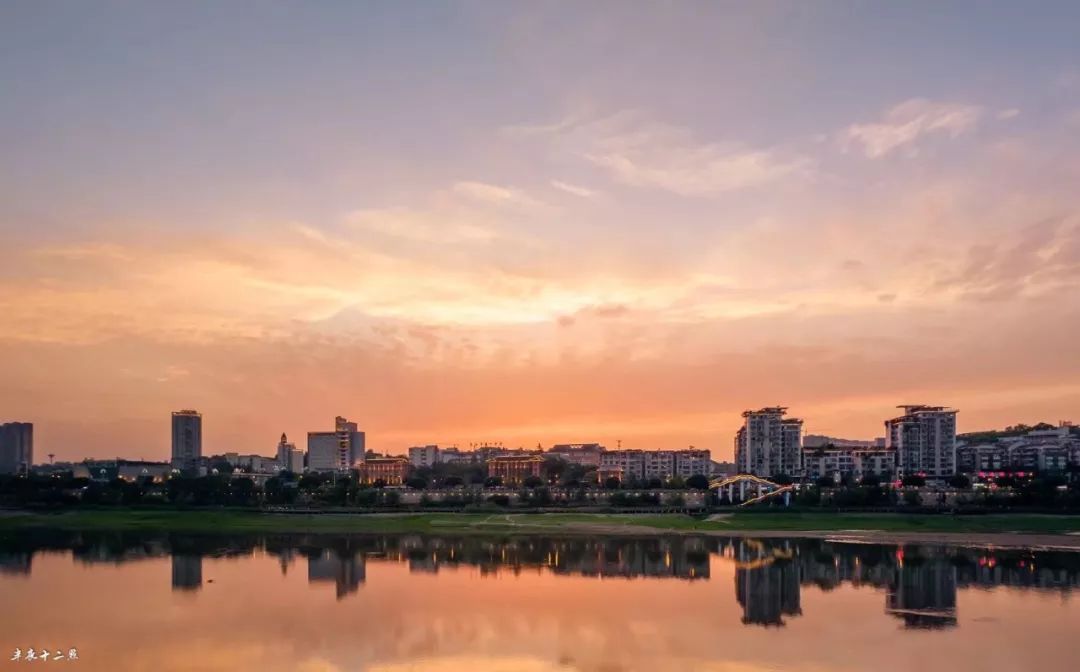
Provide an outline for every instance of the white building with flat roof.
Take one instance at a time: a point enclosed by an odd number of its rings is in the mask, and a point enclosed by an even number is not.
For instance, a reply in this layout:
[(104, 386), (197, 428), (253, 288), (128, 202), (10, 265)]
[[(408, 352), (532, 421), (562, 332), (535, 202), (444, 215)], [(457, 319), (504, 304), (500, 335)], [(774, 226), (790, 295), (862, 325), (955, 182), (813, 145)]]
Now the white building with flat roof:
[(748, 410), (743, 413), (744, 425), (738, 431), (735, 438), (735, 457), (738, 472), (768, 478), (784, 475), (795, 478), (803, 474), (802, 455), (802, 438), (803, 420), (794, 418), (785, 418), (787, 407), (767, 407), (756, 410)]
[(914, 405), (898, 406), (905, 411), (902, 415), (885, 421), (886, 447), (896, 451), (898, 476), (921, 475), (933, 479), (943, 479), (954, 475), (957, 469), (956, 450), (956, 410), (938, 406)]

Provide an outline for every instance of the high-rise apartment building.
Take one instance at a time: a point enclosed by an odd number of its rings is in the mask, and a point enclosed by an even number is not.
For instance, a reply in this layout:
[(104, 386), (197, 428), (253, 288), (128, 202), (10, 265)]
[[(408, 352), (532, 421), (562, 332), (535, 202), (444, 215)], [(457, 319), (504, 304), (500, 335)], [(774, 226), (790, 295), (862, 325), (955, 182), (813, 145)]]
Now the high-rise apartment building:
[(735, 452), (737, 472), (768, 478), (784, 475), (795, 478), (802, 475), (802, 419), (784, 418), (787, 407), (768, 407), (757, 410), (748, 410), (743, 413), (744, 425), (738, 431), (735, 438)]
[(365, 433), (358, 430), (357, 424), (339, 415), (335, 420), (335, 430), (331, 432), (308, 432), (308, 469), (312, 471), (344, 471), (361, 466), (365, 455)]
[(28, 474), (33, 464), (33, 424), (24, 422), (0, 423), (0, 474)]
[(180, 410), (172, 413), (172, 443), (171, 462), (173, 468), (191, 474), (198, 474), (202, 453), (202, 421), (201, 414), (193, 410)]
[(885, 421), (886, 447), (895, 450), (898, 475), (902, 477), (917, 474), (932, 478), (946, 478), (956, 473), (956, 410), (943, 407), (919, 405), (900, 406), (905, 412), (901, 416)]

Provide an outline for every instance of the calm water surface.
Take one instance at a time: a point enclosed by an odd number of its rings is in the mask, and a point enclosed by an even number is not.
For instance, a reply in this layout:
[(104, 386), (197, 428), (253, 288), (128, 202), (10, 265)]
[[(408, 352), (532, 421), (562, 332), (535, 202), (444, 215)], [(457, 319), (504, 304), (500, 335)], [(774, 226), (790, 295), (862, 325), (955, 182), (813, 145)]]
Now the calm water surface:
[[(981, 670), (1076, 669), (1080, 642), (1080, 607), (1072, 592), (1080, 586), (1080, 554), (910, 545), (876, 545), (817, 540), (686, 538), (544, 538), (488, 539), (421, 536), (268, 536), (216, 537), (181, 535), (19, 532), (0, 537), (0, 603), (3, 607), (0, 667), (99, 670), (465, 671), (482, 672), (697, 670)], [(15, 649), (78, 650), (79, 661), (10, 662)]]

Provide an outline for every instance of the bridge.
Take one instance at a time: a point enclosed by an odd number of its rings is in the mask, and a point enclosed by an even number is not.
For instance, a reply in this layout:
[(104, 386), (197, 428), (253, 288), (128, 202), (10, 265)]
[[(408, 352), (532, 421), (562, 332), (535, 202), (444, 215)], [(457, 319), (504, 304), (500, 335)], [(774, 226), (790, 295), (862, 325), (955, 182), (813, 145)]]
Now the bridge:
[(766, 547), (764, 543), (759, 540), (751, 539), (743, 539), (737, 549), (734, 566), (738, 569), (755, 570), (772, 564), (777, 560), (791, 560), (795, 554), (790, 547)]
[[(790, 494), (794, 489), (793, 485), (784, 485), (750, 474), (739, 474), (721, 479), (713, 479), (709, 484), (709, 489), (714, 489), (726, 493), (728, 501), (734, 501), (736, 489), (741, 500), (739, 506), (747, 506), (758, 503), (779, 495), (784, 495), (785, 506), (790, 499)], [(753, 495), (748, 497), (748, 492)]]

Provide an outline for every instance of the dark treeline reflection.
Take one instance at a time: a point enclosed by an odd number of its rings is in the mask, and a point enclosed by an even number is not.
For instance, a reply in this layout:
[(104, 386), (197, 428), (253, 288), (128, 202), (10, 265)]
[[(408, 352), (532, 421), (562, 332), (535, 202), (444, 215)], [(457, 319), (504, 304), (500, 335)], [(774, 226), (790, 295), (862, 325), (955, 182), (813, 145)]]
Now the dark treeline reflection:
[(735, 594), (746, 624), (778, 626), (802, 614), (801, 589), (809, 584), (827, 592), (845, 583), (882, 590), (884, 612), (911, 628), (943, 628), (957, 625), (957, 590), (1000, 586), (1068, 592), (1080, 585), (1080, 553), (1015, 549), (981, 549), (909, 544), (901, 545), (870, 544), (811, 539), (687, 537), (624, 538), (488, 538), (418, 535), (345, 536), (325, 535), (267, 535), (233, 536), (132, 532), (73, 532), (37, 530), (6, 533), (0, 539), (0, 575), (30, 574), (35, 553), (70, 553), (76, 563), (117, 563), (169, 556), (172, 564), (172, 589), (191, 592), (204, 586), (203, 558), (248, 557), (260, 552), (278, 559), (283, 575), (296, 563), (305, 562), (310, 584), (332, 583), (339, 599), (357, 591), (366, 578), (367, 563), (406, 563), (412, 572), (436, 573), (442, 568), (473, 567), (483, 575), (542, 571), (557, 575), (693, 580), (709, 580), (712, 559), (735, 565)]

